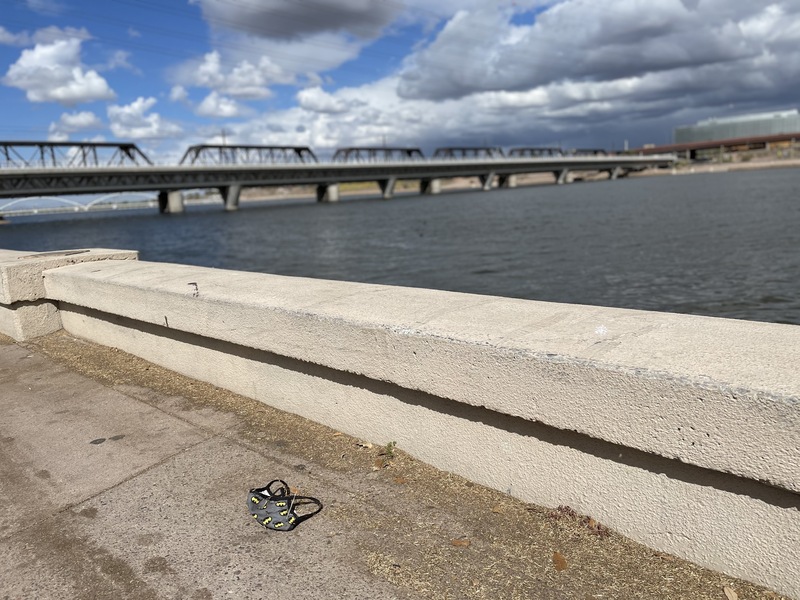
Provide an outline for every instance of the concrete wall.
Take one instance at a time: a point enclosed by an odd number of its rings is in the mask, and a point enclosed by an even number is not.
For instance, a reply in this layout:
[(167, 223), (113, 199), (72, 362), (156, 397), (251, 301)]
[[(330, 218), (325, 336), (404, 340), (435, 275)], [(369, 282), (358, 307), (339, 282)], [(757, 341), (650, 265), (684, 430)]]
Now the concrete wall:
[(553, 507), (565, 503), (644, 544), (800, 597), (800, 373), (800, 328), (793, 326), (539, 302), (416, 289), (315, 280), (143, 262), (111, 261), (43, 270), (44, 301), (57, 304), (63, 328), (75, 335), (118, 348), (179, 371), (380, 444), (390, 441), (421, 460), (531, 502)]
[(0, 332), (20, 341), (48, 334), (61, 329), (61, 323), (56, 304), (46, 298), (43, 274), (44, 270), (67, 265), (105, 260), (137, 260), (138, 252), (98, 249), (80, 249), (55, 252), (29, 252), (0, 250)]

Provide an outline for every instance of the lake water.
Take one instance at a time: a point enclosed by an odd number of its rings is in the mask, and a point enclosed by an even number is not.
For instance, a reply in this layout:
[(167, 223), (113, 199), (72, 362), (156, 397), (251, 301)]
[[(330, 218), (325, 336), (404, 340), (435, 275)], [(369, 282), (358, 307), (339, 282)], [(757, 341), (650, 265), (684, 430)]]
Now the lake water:
[(400, 196), (388, 201), (366, 197), (333, 204), (298, 202), (246, 204), (236, 213), (224, 213), (221, 206), (191, 207), (182, 215), (164, 216), (141, 210), (78, 216), (21, 218), (0, 227), (0, 248), (42, 251), (86, 247), (138, 249), (142, 260), (173, 262), (279, 274), (432, 288), (549, 301), (610, 306), (800, 324), (800, 169), (656, 177), (499, 190), (444, 193), (438, 196)]

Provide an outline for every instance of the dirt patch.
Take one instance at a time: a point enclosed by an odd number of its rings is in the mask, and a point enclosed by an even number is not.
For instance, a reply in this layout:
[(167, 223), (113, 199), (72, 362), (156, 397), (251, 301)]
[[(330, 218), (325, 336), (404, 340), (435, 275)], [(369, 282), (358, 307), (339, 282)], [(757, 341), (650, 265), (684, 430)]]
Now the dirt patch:
[[(342, 502), (326, 498), (325, 517), (333, 529), (330, 536), (346, 536), (355, 563), (375, 577), (388, 582), (410, 598), (499, 598), (580, 599), (584, 598), (726, 600), (726, 586), (742, 600), (782, 598), (768, 590), (642, 546), (567, 507), (547, 508), (531, 505), (421, 463), (392, 446), (376, 446), (321, 425), (218, 388), (182, 376), (122, 352), (93, 344), (59, 333), (25, 344), (78, 372), (112, 386), (134, 386), (156, 391), (149, 400), (156, 406), (160, 395), (180, 400), (182, 410), (215, 410), (236, 421), (242, 443), (296, 457), (292, 463), (298, 472), (326, 468), (341, 474), (343, 482), (353, 481), (354, 501)], [(170, 566), (155, 559), (145, 567), (152, 572), (162, 572)]]

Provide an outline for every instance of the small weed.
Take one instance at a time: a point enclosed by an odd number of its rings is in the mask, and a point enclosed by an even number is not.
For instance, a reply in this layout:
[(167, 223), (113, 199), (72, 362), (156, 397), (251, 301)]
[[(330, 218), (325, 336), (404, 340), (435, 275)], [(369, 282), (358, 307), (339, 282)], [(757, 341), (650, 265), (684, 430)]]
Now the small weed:
[(378, 454), (378, 458), (374, 461), (373, 470), (378, 470), (389, 467), (395, 457), (396, 442), (392, 441), (387, 443)]
[(395, 458), (395, 454), (396, 442), (394, 441), (389, 441), (386, 445), (381, 453), (386, 459), (391, 460)]

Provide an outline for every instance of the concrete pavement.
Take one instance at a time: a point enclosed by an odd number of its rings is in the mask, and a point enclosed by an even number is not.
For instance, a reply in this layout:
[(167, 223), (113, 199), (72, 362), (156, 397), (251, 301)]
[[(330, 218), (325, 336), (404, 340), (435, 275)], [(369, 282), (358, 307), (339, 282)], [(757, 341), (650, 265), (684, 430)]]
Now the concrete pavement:
[[(725, 599), (726, 586), (740, 598), (781, 598), (775, 593), (642, 547), (565, 508), (557, 510), (531, 506), (419, 463), (402, 453), (378, 447), (217, 388), (182, 377), (128, 355), (57, 334), (23, 345), (1, 337), (0, 342), (0, 598), (194, 599), (229, 598), (539, 598), (648, 598)], [(249, 518), (246, 507), (247, 489), (281, 477), (302, 494), (318, 497), (326, 505), (322, 512), (288, 533), (266, 532)]]

